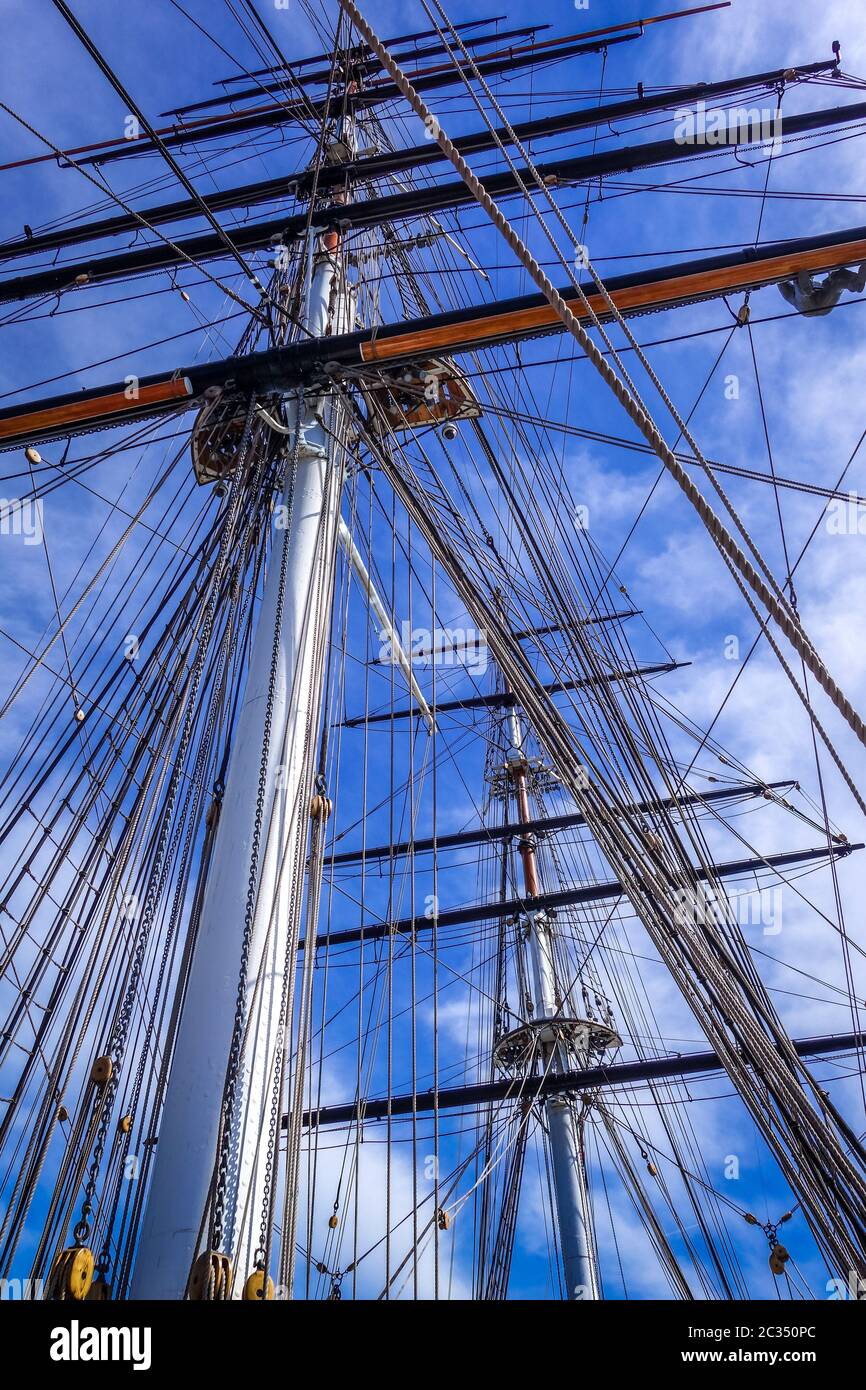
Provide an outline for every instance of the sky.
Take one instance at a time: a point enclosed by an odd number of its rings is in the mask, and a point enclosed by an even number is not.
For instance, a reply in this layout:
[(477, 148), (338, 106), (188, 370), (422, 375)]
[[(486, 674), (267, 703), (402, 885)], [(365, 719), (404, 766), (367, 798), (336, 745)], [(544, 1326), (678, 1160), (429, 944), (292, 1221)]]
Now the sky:
[[(706, 457), (766, 472), (772, 463), (779, 475), (833, 486), (865, 428), (863, 303), (811, 320), (792, 315), (773, 286), (751, 296), (752, 332), (738, 329), (715, 366), (741, 297), (637, 319), (637, 335), (680, 410), (688, 414)], [(571, 223), (604, 276), (728, 247), (858, 226), (863, 219), (863, 154), (859, 138), (805, 146), (798, 155), (739, 169), (732, 158), (710, 179), (636, 197), (630, 184), (651, 184), (649, 175), (609, 182), (584, 216), (582, 193), (569, 200)], [(518, 109), (536, 113), (561, 102), (594, 103), (600, 91), (708, 80), (826, 58), (838, 38), (846, 74), (866, 72), (866, 26), (856, 1), (737, 0), (729, 10), (647, 30), (642, 39), (587, 58), (496, 88)], [(118, 285), (96, 293), (106, 306), (85, 314), (69, 296), (22, 323), (4, 322), (0, 345), (1, 404), (230, 353), (243, 319), (203, 331), (224, 309), (222, 290), (186, 271), (140, 283), (134, 300)], [(630, 599), (647, 614), (646, 657), (658, 639), (689, 666), (665, 678), (659, 693), (699, 723), (712, 719), (725, 697), (754, 636), (754, 623), (695, 517), (667, 478), (656, 488), (616, 568)], [(860, 628), (866, 593), (865, 534), (828, 528), (822, 498), (780, 488), (779, 500), (765, 484), (725, 476), (724, 485), (777, 576), (810, 540), (795, 580), (800, 612), (828, 667), (857, 708), (866, 708), (866, 653)], [(77, 0), (74, 11), (150, 118), (209, 95), (213, 81), (259, 61), (225, 6), (198, 1), (129, 6)], [(76, 147), (121, 132), (126, 111), (48, 0), (6, 2), (0, 69), (2, 100), (59, 148)], [(843, 979), (838, 940), (820, 912), (833, 916), (832, 885), (827, 873), (798, 882), (808, 900), (786, 891), (781, 932), (754, 936), (775, 1001), (793, 1037), (850, 1027), (850, 1016), (823, 982)], [(795, 777), (811, 798), (820, 795), (808, 719), (772, 654), (763, 643), (736, 684), (714, 731), (722, 744), (766, 780)], [(572, 493), (587, 509), (592, 536), (610, 560), (617, 554), (655, 479), (659, 466), (641, 455), (581, 441), (563, 446), (562, 467)], [(0, 692), (4, 697), (55, 618), (45, 550), (4, 536), (0, 577)], [(45, 499), (44, 527), (55, 583), (65, 597), (81, 590), (81, 555), (105, 556), (125, 520), (84, 490), (66, 487)], [(47, 162), (1, 173), (0, 239), (86, 209), (102, 196), (75, 170)], [(727, 1100), (697, 1116), (703, 1159), (720, 1186), (730, 1153), (741, 1159), (736, 1198), (772, 1217), (783, 1194), (737, 1105)], [(634, 437), (583, 361), (551, 375), (550, 417)], [(667, 10), (649, 0), (597, 0), (580, 7), (560, 2), (509, 7), (507, 24), (546, 22), (556, 36)], [(530, 1188), (520, 1216), (520, 1254), (514, 1272), (514, 1295), (542, 1297), (547, 1275), (542, 1222)], [(152, 478), (153, 454), (102, 463), (88, 475), (94, 490), (132, 510)], [(300, 148), (275, 144), (269, 152), (223, 170), (188, 168), (202, 188), (291, 171)], [(491, 277), (476, 292), (492, 300), (528, 288), (491, 232), (477, 229), (471, 248)], [(323, 47), (295, 0), (289, 8), (261, 5), (285, 53), (298, 58)], [(820, 768), (831, 819), (855, 842), (866, 838), (866, 825), (824, 753)], [(764, 815), (759, 821), (762, 852), (819, 843), (815, 830), (786, 817)], [(383, 35), (428, 27), (422, 7), (375, 3), (363, 10)], [(45, 144), (0, 109), (0, 165), (44, 152)], [(864, 870), (855, 854), (839, 867), (850, 933), (861, 945)], [(816, 708), (856, 781), (862, 778), (863, 749), (813, 688)], [(698, 1045), (693, 1023), (667, 981), (653, 973), (654, 1001), (687, 1046)], [(8, 759), (34, 713), (37, 685), (0, 723), (0, 759)], [(660, 1291), (643, 1270), (641, 1236), (624, 1209), (618, 1224), (631, 1244), (630, 1292), (647, 1297)], [(801, 111), (858, 99), (827, 85), (788, 94), (783, 110)], [(152, 162), (144, 173), (109, 165), (105, 175), (120, 194), (159, 174)], [(743, 1243), (743, 1255), (759, 1289), (770, 1291), (764, 1251)], [(566, 343), (544, 339), (525, 350), (528, 364), (569, 355)], [(478, 114), (449, 106), (439, 111), (456, 133), (475, 127)], [(844, 485), (866, 495), (866, 463), (858, 454)], [(833, 1080), (834, 1092), (856, 1113), (859, 1102), (853, 1081)], [(801, 1225), (805, 1268), (820, 1289), (821, 1274)], [(452, 20), (483, 16), (490, 7), (472, 3), (450, 11)], [(336, 1067), (328, 1080), (336, 1100), (349, 1082)], [(465, 1021), (465, 1004), (454, 995), (454, 1035)], [(628, 130), (600, 134), (606, 148), (628, 139)], [(220, 262), (220, 283), (244, 288)], [(455, 1294), (466, 1288), (466, 1270), (457, 1263)], [(412, 1184), (404, 1163), (398, 1176), (404, 1198)], [(455, 825), (465, 822), (469, 803), (453, 807)], [(420, 139), (417, 125), (405, 122), (405, 138)], [(532, 378), (544, 396), (544, 367)]]

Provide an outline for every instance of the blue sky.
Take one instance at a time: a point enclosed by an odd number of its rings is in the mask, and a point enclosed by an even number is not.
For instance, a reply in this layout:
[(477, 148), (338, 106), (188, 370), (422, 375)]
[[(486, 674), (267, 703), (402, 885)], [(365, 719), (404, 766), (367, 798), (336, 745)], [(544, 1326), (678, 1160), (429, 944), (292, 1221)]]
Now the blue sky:
[[(766, 164), (748, 168), (722, 158), (713, 177), (675, 191), (633, 192), (649, 174), (607, 182), (582, 231), (583, 191), (563, 199), (601, 274), (687, 258), (702, 251), (858, 225), (862, 221), (863, 165), (859, 138), (811, 149), (773, 164), (762, 203)], [(89, 292), (91, 301), (115, 301), (86, 314), (65, 298), (57, 313), (3, 326), (0, 384), (2, 403), (175, 366), (231, 351), (243, 319), (204, 332), (201, 326), (226, 311), (222, 291), (186, 270), (139, 283), (131, 301), (122, 286)], [(618, 565), (618, 576), (663, 643), (690, 667), (667, 678), (659, 691), (700, 723), (714, 715), (737, 668), (724, 654), (732, 634), (747, 651), (754, 624), (689, 509), (665, 479)], [(864, 427), (862, 304), (811, 322), (791, 315), (774, 288), (752, 296), (753, 336), (775, 464), (780, 474), (831, 486)], [(738, 0), (730, 10), (649, 30), (642, 40), (612, 47), (603, 70), (603, 91), (719, 78), (828, 57), (832, 40), (840, 39), (846, 72), (866, 70), (866, 32), (854, 0), (814, 6), (802, 0)], [(123, 7), (79, 0), (75, 12), (149, 116), (209, 95), (212, 82), (232, 71), (220, 43), (246, 68), (260, 63), (224, 7), (188, 0), (203, 33), (167, 2)], [(57, 145), (69, 148), (122, 132), (124, 109), (47, 0), (6, 5), (2, 67), (4, 100)], [(863, 536), (832, 534), (821, 525), (798, 573), (797, 591), (806, 626), (848, 696), (866, 705), (866, 662), (859, 624), (866, 594)], [(832, 913), (829, 874), (803, 884), (815, 906), (787, 897), (783, 932), (758, 941), (775, 1001), (794, 1036), (848, 1027), (848, 1016), (824, 985), (806, 988), (791, 966), (837, 985), (842, 978), (837, 940), (814, 909)], [(817, 789), (808, 722), (771, 655), (763, 648), (749, 665), (714, 732), (739, 758), (766, 779), (797, 777), (813, 797)], [(737, 331), (700, 401), (692, 424), (707, 457), (766, 471), (767, 453), (748, 334)], [(573, 441), (562, 452), (562, 468), (573, 496), (588, 507), (593, 541), (614, 558), (658, 470), (641, 455)], [(719, 301), (637, 320), (637, 334), (681, 411), (691, 411), (730, 329), (732, 313)], [(54, 611), (42, 548), (17, 548), (0, 576), (0, 623), (6, 648), (1, 693), (11, 688), (24, 659), (52, 626)], [(44, 528), (61, 593), (81, 590), (81, 556), (105, 556), (125, 521), (92, 494), (68, 485), (46, 499)], [(735, 1200), (772, 1217), (785, 1195), (735, 1102), (693, 1108), (706, 1166), (721, 1187), (726, 1155), (742, 1156)], [(571, 343), (545, 338), (525, 349), (526, 363), (560, 363), (529, 369), (552, 418), (634, 437), (585, 362), (567, 366)], [(4, 174), (0, 238), (88, 208), (97, 196), (77, 172), (49, 162)], [(602, 79), (601, 58), (589, 57), (496, 86), (518, 116), (596, 100)], [(508, 25), (539, 20), (556, 36), (668, 8), (645, 0), (596, 0), (579, 11), (565, 0), (542, 7), (520, 4), (509, 10)], [(153, 450), (97, 464), (87, 476), (93, 489), (130, 510), (142, 498), (162, 455)], [(730, 478), (725, 486), (778, 574), (783, 572), (783, 543), (772, 493), (762, 484)], [(186, 166), (201, 189), (288, 172), (303, 165), (304, 147), (297, 141), (245, 159), (243, 150), (221, 172)], [(542, 1297), (547, 1285), (536, 1185), (527, 1182), (514, 1293)], [(470, 248), (491, 278), (469, 284), (469, 296), (497, 298), (529, 288), (493, 233), (474, 224)], [(262, 6), (279, 44), (294, 58), (322, 49), (305, 16), (295, 4), (289, 11)], [(781, 503), (785, 540), (796, 555), (821, 514), (821, 500), (785, 490)], [(817, 843), (821, 836), (790, 818), (765, 814), (753, 832), (765, 851)], [(701, 1041), (663, 976), (650, 971), (654, 1001), (686, 1048)], [(381, 34), (428, 27), (421, 6), (369, 4), (364, 10)], [(854, 840), (865, 835), (855, 805), (823, 760), (830, 814)], [(44, 687), (37, 680), (0, 727), (0, 757), (9, 758)], [(42, 152), (40, 143), (0, 111), (0, 163)], [(142, 167), (109, 166), (107, 176), (118, 193), (151, 179), (172, 187), (155, 160)], [(643, 1267), (641, 1236), (622, 1211), (626, 1250), (633, 1245), (632, 1293), (658, 1292)], [(825, 86), (790, 93), (783, 110), (800, 111), (857, 98)], [(818, 698), (817, 705), (856, 778), (863, 752)], [(465, 104), (431, 103), (451, 133), (476, 128), (478, 117)], [(758, 1291), (770, 1292), (763, 1247), (748, 1234), (741, 1249)], [(862, 901), (863, 872), (855, 856), (839, 869), (850, 902)], [(801, 1222), (797, 1232), (805, 1266), (819, 1290), (823, 1281)], [(468, 1002), (456, 990), (451, 999), (454, 1033), (465, 1024)], [(654, 660), (658, 645), (648, 627), (636, 638), (642, 655)], [(864, 462), (856, 461), (845, 484), (866, 493)], [(347, 1078), (336, 1065), (328, 1080), (335, 1099), (344, 1097)], [(856, 1115), (854, 1086), (843, 1078), (832, 1085)], [(465, 3), (452, 19), (479, 17), (494, 7)], [(373, 1194), (380, 1177), (373, 1147), (365, 1190)], [(458, 1245), (456, 1292), (465, 1286), (465, 1247)], [(629, 140), (625, 129), (600, 135), (605, 148)], [(129, 568), (152, 540), (140, 538), (126, 552)], [(228, 262), (219, 262), (220, 279), (243, 291)], [(406, 1198), (412, 1176), (401, 1161), (396, 1178)], [(409, 119), (398, 138), (418, 140), (421, 130)], [(467, 821), (469, 802), (453, 807), (455, 825)], [(468, 876), (455, 890), (456, 900), (473, 896)], [(670, 135), (666, 118), (642, 139)], [(123, 585), (123, 566), (111, 576), (110, 594)], [(856, 938), (861, 929), (854, 911), (846, 924)], [(370, 1230), (378, 1220), (371, 1194)], [(731, 188), (758, 196), (728, 197)]]

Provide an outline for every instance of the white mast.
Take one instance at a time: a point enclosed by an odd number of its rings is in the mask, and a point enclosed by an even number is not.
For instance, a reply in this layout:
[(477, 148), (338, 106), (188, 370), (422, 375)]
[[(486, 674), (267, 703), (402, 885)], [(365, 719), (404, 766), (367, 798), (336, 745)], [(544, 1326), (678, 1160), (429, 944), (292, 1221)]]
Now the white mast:
[[(271, 702), (271, 731), (261, 830), (258, 888), (245, 992), (247, 1034), (238, 1076), (235, 1134), (225, 1206), (224, 1249), (233, 1252), (236, 1295), (251, 1270), (259, 1241), (271, 1101), (288, 933), (298, 878), (292, 867), (300, 862), (302, 883), (309, 824), (313, 769), (322, 697), (324, 648), (330, 625), (332, 578), (343, 468), (342, 450), (334, 445), (334, 416), (341, 408), (324, 397), (288, 404), (289, 419), (301, 419), (293, 495), (284, 497), (288, 512), (287, 567), (275, 682)], [(283, 533), (277, 530), (251, 655), (249, 675), (237, 724), (196, 944), (166, 1094), (131, 1294), (135, 1299), (182, 1299), (193, 1260), (206, 1244), (207, 1226), (199, 1234), (214, 1170), (221, 1105), (234, 1022), (265, 717), (274, 649)], [(340, 266), (329, 251), (320, 250), (310, 281), (307, 326), (313, 338), (351, 327), (351, 301)]]
[[(559, 982), (550, 921), (545, 911), (529, 908), (522, 918), (531, 974), (533, 1014), (530, 1025), (518, 1028), (497, 1046), (509, 1048), (512, 1056), (534, 1057), (537, 1046), (543, 1074), (576, 1070), (588, 1066), (591, 1049), (603, 1046), (615, 1037), (611, 1030), (590, 1020), (575, 1019), (564, 1008), (564, 993)], [(543, 1106), (550, 1146), (554, 1192), (567, 1300), (598, 1300), (600, 1291), (591, 1221), (581, 1127), (571, 1098), (565, 1094), (548, 1097)], [(506, 719), (510, 745), (506, 765), (515, 793), (519, 821), (525, 825), (531, 821), (527, 781), (529, 767), (524, 749), (520, 718), (513, 708)], [(534, 837), (524, 833), (518, 846), (523, 868), (523, 892), (529, 903), (541, 893)]]

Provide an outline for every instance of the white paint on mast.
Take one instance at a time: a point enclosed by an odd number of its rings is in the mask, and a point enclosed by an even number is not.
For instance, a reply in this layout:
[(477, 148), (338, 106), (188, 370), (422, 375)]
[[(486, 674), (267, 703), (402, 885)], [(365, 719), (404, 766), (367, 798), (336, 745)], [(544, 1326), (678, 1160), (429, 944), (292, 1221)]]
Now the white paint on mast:
[[(323, 655), (331, 611), (331, 569), (336, 542), (343, 460), (332, 457), (334, 425), (324, 423), (323, 411), (340, 408), (319, 398), (305, 404), (292, 498), (288, 498), (288, 560), (263, 815), (257, 900), (246, 983), (246, 1041), (239, 1073), (234, 1149), (227, 1192), (224, 1247), (233, 1250), (236, 1296), (251, 1269), (259, 1240), (272, 1088), (288, 931), (297, 918), (292, 901), (298, 882), (292, 868), (300, 851), (301, 881), (308, 833), (314, 757), (321, 708)], [(249, 674), (237, 725), (199, 929), (167, 1090), (132, 1288), (133, 1299), (182, 1299), (193, 1260), (207, 1239), (200, 1229), (214, 1170), (221, 1105), (234, 1020), (266, 706), (276, 625), (282, 531), (277, 531), (251, 655)], [(307, 327), (313, 336), (349, 330), (352, 302), (335, 258), (323, 251), (310, 278)]]
[[(569, 1301), (595, 1300), (600, 1297), (581, 1132), (570, 1096), (557, 1094), (543, 1102), (551, 1153), (553, 1184), (566, 1295)], [(551, 924), (546, 912), (529, 908), (523, 919), (532, 978), (533, 1023), (561, 1018), (563, 994), (558, 983)], [(587, 1051), (582, 1051), (573, 1029), (539, 1028), (538, 1036), (544, 1072), (578, 1070), (588, 1065)], [(506, 723), (511, 745), (507, 753), (507, 767), (515, 786), (519, 821), (527, 825), (531, 820), (527, 783), (528, 768), (522, 725), (517, 709), (510, 709)], [(519, 849), (524, 872), (524, 891), (530, 902), (540, 891), (534, 838), (525, 837)]]
[[(550, 1145), (561, 1254), (567, 1300), (573, 1301), (599, 1299), (599, 1290), (591, 1233), (583, 1145), (572, 1099), (566, 1095), (556, 1095), (543, 1102)], [(530, 911), (527, 915), (526, 931), (532, 968), (534, 1019), (554, 1019), (563, 1012), (557, 1001), (558, 989), (550, 921), (545, 913)], [(542, 1035), (541, 1046), (545, 1072), (549, 1064), (554, 1071), (578, 1070), (588, 1065), (588, 1059), (573, 1042)]]

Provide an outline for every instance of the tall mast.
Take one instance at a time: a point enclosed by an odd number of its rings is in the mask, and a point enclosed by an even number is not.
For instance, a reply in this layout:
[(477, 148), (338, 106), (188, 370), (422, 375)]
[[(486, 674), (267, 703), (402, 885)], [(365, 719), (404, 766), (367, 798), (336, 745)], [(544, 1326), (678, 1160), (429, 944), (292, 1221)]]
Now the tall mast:
[[(592, 1021), (570, 1017), (566, 1006), (569, 990), (563, 988), (557, 967), (552, 920), (544, 910), (528, 907), (519, 924), (528, 955), (532, 1011), (530, 1024), (517, 1027), (497, 1043), (497, 1055), (515, 1070), (522, 1064), (528, 1070), (539, 1062), (542, 1075), (567, 1072), (586, 1064), (589, 1056), (618, 1041), (612, 1031)], [(566, 1294), (569, 1301), (599, 1299), (600, 1287), (588, 1195), (582, 1124), (571, 1095), (567, 1092), (547, 1097), (542, 1106), (550, 1144), (553, 1183)], [(506, 718), (507, 741), (506, 771), (513, 788), (520, 826), (532, 823), (528, 783), (529, 768), (521, 719), (515, 707)], [(518, 845), (525, 899), (530, 903), (542, 894), (534, 835), (522, 833)]]
[[(341, 406), (328, 396), (287, 396), (285, 414), (290, 423), (284, 493), (285, 538), (277, 528), (251, 655), (249, 675), (236, 729), (198, 933), (168, 1085), (132, 1291), (132, 1298), (182, 1299), (195, 1256), (206, 1244), (208, 1207), (221, 1207), (219, 1248), (234, 1256), (236, 1292), (261, 1255), (266, 1206), (276, 1182), (279, 1095), (274, 1086), (291, 1040), (284, 1037), (287, 992), (291, 992), (315, 772), (315, 758), (323, 689), (324, 653), (329, 632), (343, 469)], [(312, 339), (352, 328), (352, 300), (339, 259), (336, 233), (320, 237), (313, 230), (307, 269), (306, 326)], [(228, 1056), (238, 1042), (239, 1020), (242, 1038), (229, 1158), (216, 1166)], [(245, 928), (255, 828), (260, 829), (260, 850), (241, 1011), (235, 1014)]]

